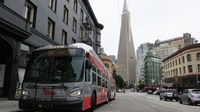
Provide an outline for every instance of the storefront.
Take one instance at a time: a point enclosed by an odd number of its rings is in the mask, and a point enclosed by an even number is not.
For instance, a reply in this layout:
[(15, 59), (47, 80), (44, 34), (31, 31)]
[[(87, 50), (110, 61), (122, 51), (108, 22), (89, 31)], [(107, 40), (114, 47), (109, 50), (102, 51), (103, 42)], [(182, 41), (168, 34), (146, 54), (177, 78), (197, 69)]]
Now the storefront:
[(196, 74), (190, 74), (192, 75), (178, 76), (180, 77), (165, 78), (165, 83), (170, 83), (174, 85), (170, 88), (175, 88), (179, 90), (185, 89), (188, 88), (199, 88), (200, 75)]
[(0, 6), (0, 12), (1, 14), (4, 13), (3, 15), (0, 15), (0, 98), (2, 98), (2, 97), (10, 99), (10, 100), (15, 99), (16, 86), (17, 84), (18, 79), (18, 75), (19, 59), (21, 50), (21, 42), (26, 39), (31, 35), (28, 31), (29, 28), (27, 23), (25, 19), (21, 18), (16, 14), (3, 5), (1, 3)]

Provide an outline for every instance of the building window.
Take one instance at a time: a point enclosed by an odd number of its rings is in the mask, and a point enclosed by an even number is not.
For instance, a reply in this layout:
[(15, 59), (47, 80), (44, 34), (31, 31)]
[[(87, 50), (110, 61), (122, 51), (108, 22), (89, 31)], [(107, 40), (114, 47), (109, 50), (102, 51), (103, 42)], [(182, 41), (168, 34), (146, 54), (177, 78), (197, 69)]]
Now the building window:
[(100, 42), (101, 40), (100, 34), (97, 34), (97, 42)]
[(188, 71), (189, 73), (193, 72), (192, 65), (188, 65)]
[(200, 72), (200, 64), (198, 64), (198, 72)]
[(36, 6), (29, 1), (27, 0), (25, 3), (25, 11), (24, 15), (25, 19), (29, 22), (30, 26), (34, 28), (35, 26), (36, 11)]
[(181, 61), (179, 57), (178, 61), (179, 59), (179, 64), (181, 64)]
[(78, 13), (77, 12), (78, 3), (77, 0), (74, 0), (74, 3), (73, 8), (74, 12)]
[(182, 62), (185, 63), (185, 60), (183, 55), (182, 60)]
[(181, 45), (180, 44), (178, 45), (179, 49), (181, 49)]
[(72, 39), (72, 43), (76, 43), (76, 41), (73, 37)]
[(47, 37), (52, 40), (54, 39), (54, 32), (55, 22), (53, 21), (49, 18), (48, 19), (48, 24), (47, 33)]
[(80, 17), (81, 21), (83, 22), (84, 17), (84, 13), (82, 9), (81, 8)]
[(185, 67), (183, 67), (183, 68), (183, 72), (185, 75), (186, 71)]
[(200, 53), (197, 53), (197, 60), (200, 60)]
[(61, 45), (67, 45), (67, 31), (66, 33), (63, 29), (62, 34), (61, 41)]
[(179, 72), (181, 76), (182, 73), (181, 68), (179, 68)]
[(72, 26), (72, 31), (76, 33), (77, 25), (77, 21), (74, 17), (73, 19), (73, 26), (72, 24), (73, 28)]
[(187, 62), (192, 61), (191, 56), (189, 53), (187, 56), (187, 61), (189, 61)]
[(66, 23), (67, 25), (68, 21), (68, 13), (69, 13), (67, 8), (65, 7), (67, 6), (64, 6), (63, 19), (64, 23)]
[(56, 4), (57, 0), (49, 0), (49, 5), (50, 9), (54, 11), (55, 13), (56, 11)]
[(80, 27), (80, 38), (83, 39), (83, 36), (84, 32), (82, 27)]

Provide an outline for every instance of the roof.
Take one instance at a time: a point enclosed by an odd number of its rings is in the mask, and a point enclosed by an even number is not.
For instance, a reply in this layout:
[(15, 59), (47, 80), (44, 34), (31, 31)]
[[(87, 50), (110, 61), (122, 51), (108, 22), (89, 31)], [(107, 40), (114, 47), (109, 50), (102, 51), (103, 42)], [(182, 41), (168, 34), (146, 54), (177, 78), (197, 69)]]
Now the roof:
[(163, 60), (162, 62), (166, 61), (171, 58), (187, 50), (196, 48), (200, 48), (200, 44), (194, 44), (184, 47), (181, 49), (172, 54), (164, 59)]
[(88, 0), (82, 0), (82, 1), (86, 7), (86, 8), (88, 11), (88, 12), (93, 20), (96, 26), (102, 30), (104, 27), (102, 24), (98, 23), (97, 19), (90, 4)]

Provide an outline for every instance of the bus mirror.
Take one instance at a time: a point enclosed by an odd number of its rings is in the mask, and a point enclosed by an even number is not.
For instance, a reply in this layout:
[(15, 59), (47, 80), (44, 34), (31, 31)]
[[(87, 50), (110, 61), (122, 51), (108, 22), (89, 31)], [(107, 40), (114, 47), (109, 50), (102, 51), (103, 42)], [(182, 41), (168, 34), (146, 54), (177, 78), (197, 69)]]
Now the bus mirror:
[(87, 69), (91, 69), (92, 65), (91, 61), (90, 60), (86, 60), (86, 67)]

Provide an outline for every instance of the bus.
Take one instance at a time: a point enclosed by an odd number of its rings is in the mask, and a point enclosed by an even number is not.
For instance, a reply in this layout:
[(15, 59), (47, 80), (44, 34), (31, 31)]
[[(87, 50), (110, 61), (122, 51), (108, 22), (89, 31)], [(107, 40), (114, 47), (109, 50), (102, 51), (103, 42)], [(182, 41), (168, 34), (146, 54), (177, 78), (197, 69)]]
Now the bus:
[(41, 110), (45, 109), (57, 109), (79, 111), (84, 111), (86, 110), (92, 112), (96, 105), (103, 103), (107, 103), (111, 100), (114, 100), (116, 96), (116, 83), (111, 73), (105, 66), (99, 57), (95, 52), (92, 47), (82, 43), (76, 43), (71, 45), (61, 46), (54, 46), (50, 45), (43, 47), (37, 49), (33, 51), (27, 64), (23, 82), (22, 83), (21, 95), (20, 96), (18, 106), (21, 109)]

